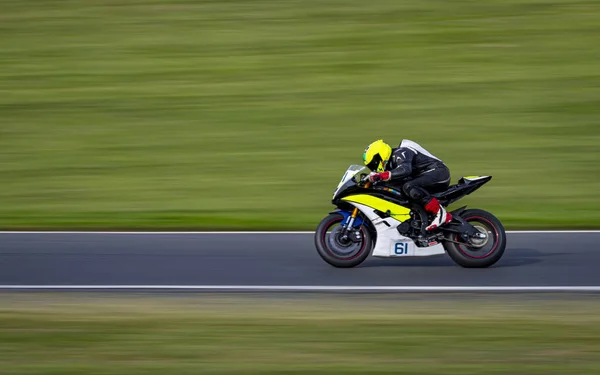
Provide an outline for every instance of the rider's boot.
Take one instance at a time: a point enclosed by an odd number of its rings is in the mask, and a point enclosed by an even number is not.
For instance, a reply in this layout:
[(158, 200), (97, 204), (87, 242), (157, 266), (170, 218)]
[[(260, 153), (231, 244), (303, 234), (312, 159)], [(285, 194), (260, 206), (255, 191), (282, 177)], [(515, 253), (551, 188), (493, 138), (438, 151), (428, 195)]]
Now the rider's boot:
[(436, 215), (428, 227), (426, 227), (426, 230), (430, 231), (450, 222), (452, 219), (452, 214), (446, 211), (444, 207), (440, 205), (438, 200), (434, 196), (425, 206), (425, 210)]

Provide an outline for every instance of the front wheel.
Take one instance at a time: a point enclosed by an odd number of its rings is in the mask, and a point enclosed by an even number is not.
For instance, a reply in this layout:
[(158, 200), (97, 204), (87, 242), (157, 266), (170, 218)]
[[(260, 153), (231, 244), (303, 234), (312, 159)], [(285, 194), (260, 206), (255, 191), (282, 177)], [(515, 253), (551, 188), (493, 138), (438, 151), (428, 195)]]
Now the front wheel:
[(460, 216), (482, 233), (485, 234), (485, 238), (471, 240), (471, 243), (467, 244), (462, 241), (457, 233), (449, 234), (452, 241), (463, 242), (459, 243), (445, 241), (444, 246), (449, 256), (459, 265), (466, 268), (486, 268), (491, 266), (501, 259), (505, 250), (506, 244), (506, 234), (502, 223), (492, 214), (480, 209), (472, 209), (462, 212)]
[(344, 216), (334, 213), (324, 218), (318, 226), (316, 231), (314, 240), (317, 251), (321, 258), (330, 265), (340, 268), (347, 268), (354, 267), (360, 264), (370, 255), (372, 247), (372, 237), (369, 231), (362, 226), (358, 230), (360, 234), (360, 239), (358, 242), (346, 241), (340, 238)]

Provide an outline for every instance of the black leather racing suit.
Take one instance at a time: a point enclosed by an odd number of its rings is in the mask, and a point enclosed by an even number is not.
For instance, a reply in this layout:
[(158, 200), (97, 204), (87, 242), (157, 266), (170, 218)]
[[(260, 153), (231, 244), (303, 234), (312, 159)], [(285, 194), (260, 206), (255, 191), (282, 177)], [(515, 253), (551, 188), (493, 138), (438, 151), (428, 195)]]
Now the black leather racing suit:
[(426, 188), (437, 190), (447, 188), (450, 183), (450, 172), (447, 166), (438, 158), (430, 153), (414, 141), (407, 140), (403, 140), (397, 148), (392, 148), (392, 155), (387, 165), (386, 170), (391, 172), (391, 180), (386, 183), (389, 185), (396, 185), (409, 197), (425, 206), (432, 198), (430, 193)]

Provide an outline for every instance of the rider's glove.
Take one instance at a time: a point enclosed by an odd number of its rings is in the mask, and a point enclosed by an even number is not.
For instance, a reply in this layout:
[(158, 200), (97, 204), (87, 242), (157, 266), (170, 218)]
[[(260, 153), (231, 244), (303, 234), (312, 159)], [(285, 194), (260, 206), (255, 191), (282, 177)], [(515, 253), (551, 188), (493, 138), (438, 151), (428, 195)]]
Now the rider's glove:
[(369, 180), (373, 183), (381, 181), (389, 181), (391, 178), (391, 172), (387, 171), (382, 173), (378, 173), (372, 172), (369, 176)]

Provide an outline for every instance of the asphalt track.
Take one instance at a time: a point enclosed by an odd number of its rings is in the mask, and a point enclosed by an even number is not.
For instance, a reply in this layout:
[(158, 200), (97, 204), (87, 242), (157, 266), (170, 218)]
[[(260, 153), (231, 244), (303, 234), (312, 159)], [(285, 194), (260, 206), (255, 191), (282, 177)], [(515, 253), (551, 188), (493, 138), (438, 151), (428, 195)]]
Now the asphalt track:
[(589, 291), (600, 292), (600, 231), (578, 232), (509, 232), (507, 249), (503, 259), (489, 269), (465, 269), (455, 265), (447, 255), (430, 258), (394, 259), (370, 259), (357, 268), (349, 269), (333, 268), (321, 260), (314, 249), (312, 233), (29, 233), (0, 232), (0, 289), (130, 289), (261, 290), (398, 290), (454, 290)]

